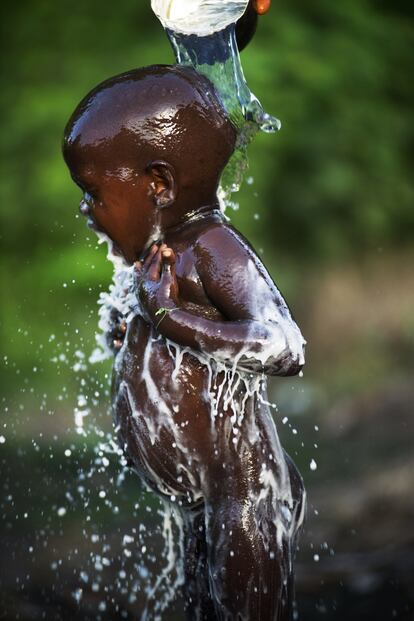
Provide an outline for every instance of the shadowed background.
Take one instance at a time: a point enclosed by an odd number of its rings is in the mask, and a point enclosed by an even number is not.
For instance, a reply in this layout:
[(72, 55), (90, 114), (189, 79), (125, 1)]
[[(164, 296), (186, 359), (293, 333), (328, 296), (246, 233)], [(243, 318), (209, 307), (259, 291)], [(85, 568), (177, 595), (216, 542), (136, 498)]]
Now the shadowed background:
[[(413, 186), (413, 14), (409, 3), (359, 0), (336, 3), (326, 0), (280, 0), (260, 22), (257, 36), (241, 56), (248, 83), (268, 111), (283, 120), (280, 134), (258, 136), (250, 149), (249, 179), (234, 198), (240, 208), (229, 213), (232, 221), (254, 244), (286, 298), (309, 344), (304, 378), (273, 380), (270, 388), (278, 409), (275, 416), (284, 444), (303, 473), (309, 496), (308, 518), (298, 555), (297, 610), (301, 619), (412, 619), (414, 585), (413, 420), (414, 387)], [(108, 286), (112, 271), (103, 251), (77, 214), (80, 195), (63, 164), (60, 147), (64, 125), (79, 100), (99, 81), (134, 67), (174, 61), (168, 42), (147, 1), (120, 0), (116, 3), (31, 0), (2, 5), (1, 175), (1, 276), (2, 386), (0, 422), (0, 514), (1, 518), (0, 619), (139, 619), (147, 570), (158, 574), (163, 564), (157, 503), (131, 474), (124, 475), (107, 442), (111, 429), (108, 401), (109, 364), (91, 367), (85, 363), (93, 347), (97, 320), (97, 295)], [(87, 437), (75, 434), (74, 409), (90, 407)], [(164, 614), (164, 619), (181, 619), (179, 601)]]

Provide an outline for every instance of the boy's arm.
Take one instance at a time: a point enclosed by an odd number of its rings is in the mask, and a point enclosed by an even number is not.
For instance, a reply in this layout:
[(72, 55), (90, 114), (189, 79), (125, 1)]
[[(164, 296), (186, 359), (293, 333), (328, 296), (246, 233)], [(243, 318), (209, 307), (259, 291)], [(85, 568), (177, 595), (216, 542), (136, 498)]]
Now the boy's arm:
[(166, 337), (177, 343), (213, 357), (230, 366), (236, 365), (248, 371), (261, 372), (274, 375), (292, 375), (298, 373), (303, 365), (303, 339), (282, 298), (258, 258), (230, 229), (218, 227), (201, 238), (196, 249), (196, 266), (206, 292), (212, 303), (227, 319), (218, 321), (201, 317), (181, 308), (177, 283), (175, 276), (175, 258), (172, 250), (161, 246), (144, 265), (137, 264), (139, 297), (146, 318)]

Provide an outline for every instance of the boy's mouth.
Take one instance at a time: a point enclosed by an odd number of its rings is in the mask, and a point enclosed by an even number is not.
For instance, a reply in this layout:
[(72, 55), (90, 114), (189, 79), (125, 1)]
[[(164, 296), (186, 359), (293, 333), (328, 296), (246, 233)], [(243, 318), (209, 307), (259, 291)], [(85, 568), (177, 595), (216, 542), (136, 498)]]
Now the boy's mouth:
[(82, 198), (79, 205), (79, 210), (82, 216), (89, 216), (91, 212), (91, 206), (87, 200), (84, 199), (86, 198)]
[(87, 225), (88, 227), (96, 232), (103, 232), (96, 224), (94, 220), (90, 217), (88, 217), (87, 221)]
[(79, 208), (81, 215), (85, 217), (87, 226), (92, 230), (96, 232), (104, 232), (97, 225), (91, 214), (92, 210), (91, 205), (87, 201), (83, 199), (80, 204), (80, 208)]
[(87, 220), (87, 226), (91, 229), (97, 232), (101, 232), (101, 230), (96, 224), (96, 223), (91, 214), (92, 210), (91, 206), (89, 202), (83, 198), (80, 203), (79, 210), (82, 216), (83, 216), (88, 219)]

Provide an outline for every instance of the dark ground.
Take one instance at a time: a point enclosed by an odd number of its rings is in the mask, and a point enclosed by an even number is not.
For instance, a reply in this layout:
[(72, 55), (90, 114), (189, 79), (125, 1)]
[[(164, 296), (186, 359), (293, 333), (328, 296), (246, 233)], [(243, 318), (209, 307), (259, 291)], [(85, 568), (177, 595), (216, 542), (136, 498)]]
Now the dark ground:
[[(315, 432), (316, 416), (305, 419), (290, 419), (293, 423), (279, 425), (283, 440), (304, 474), (309, 495), (308, 516), (297, 560), (297, 596), (299, 620), (410, 620), (414, 618), (414, 549), (412, 479), (414, 464), (411, 443), (413, 428), (411, 405), (414, 400), (414, 388), (408, 383), (385, 386), (381, 394), (367, 395), (339, 405), (329, 414), (330, 425), (324, 424)], [(141, 555), (142, 543), (146, 545), (147, 568), (156, 576), (163, 562), (157, 502), (152, 495), (142, 491), (135, 477), (128, 473), (123, 483), (117, 488), (118, 456), (109, 454), (108, 468), (101, 467), (102, 454), (92, 446), (74, 447), (70, 458), (63, 455), (62, 443), (52, 440), (49, 444), (29, 445), (7, 442), (0, 446), (3, 487), (0, 575), (1, 585), (0, 619), (75, 621), (139, 619), (142, 595), (134, 583), (139, 571), (133, 561)], [(125, 558), (123, 538), (125, 533), (133, 533), (136, 529), (133, 558)], [(318, 437), (317, 471), (310, 471), (308, 446)], [(164, 614), (164, 619), (174, 621), (182, 618), (180, 600)], [(83, 593), (78, 606), (75, 594), (80, 587)], [(66, 507), (66, 515), (58, 515), (59, 507)], [(298, 436), (291, 434), (294, 421)], [(97, 490), (106, 490), (102, 499)]]

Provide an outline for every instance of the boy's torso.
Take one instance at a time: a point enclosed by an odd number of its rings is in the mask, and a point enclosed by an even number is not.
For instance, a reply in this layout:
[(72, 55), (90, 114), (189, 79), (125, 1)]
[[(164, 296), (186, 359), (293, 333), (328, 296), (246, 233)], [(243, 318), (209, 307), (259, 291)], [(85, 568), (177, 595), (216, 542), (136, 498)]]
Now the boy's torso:
[[(240, 388), (234, 391), (233, 399), (244, 407), (243, 422), (238, 435), (240, 442), (234, 445), (232, 410), (223, 404), (223, 396), (231, 380), (221, 372), (212, 382), (212, 370), (207, 360), (201, 361), (194, 355), (170, 344), (140, 317), (136, 316), (129, 325), (124, 344), (115, 361), (113, 381), (113, 412), (121, 446), (133, 466), (150, 487), (169, 498), (173, 497), (184, 505), (193, 506), (202, 501), (207, 480), (222, 481), (225, 473), (226, 480), (244, 484), (248, 469), (262, 466), (263, 453), (275, 455), (271, 465), (277, 478), (283, 477), (286, 466), (269, 411), (263, 400), (266, 396), (266, 382), (262, 383), (260, 399), (254, 394), (244, 401), (243, 381)], [(207, 296), (196, 268), (197, 241), (206, 229), (199, 225), (192, 230), (184, 229), (167, 242), (176, 255), (176, 270), (181, 304), (195, 314), (215, 320), (226, 319), (212, 304)], [(301, 499), (301, 485), (297, 484), (296, 496)], [(212, 414), (212, 400), (217, 410)], [(216, 220), (211, 226), (221, 226)], [(232, 234), (239, 235), (232, 228)]]
[[(162, 491), (170, 479), (174, 495), (178, 494), (176, 464), (181, 464), (184, 489), (197, 489), (198, 485), (185, 480), (185, 476), (192, 472), (192, 454), (196, 453), (202, 459), (201, 454), (205, 452), (205, 461), (211, 457), (213, 441), (211, 434), (211, 369), (195, 356), (170, 343), (140, 317), (136, 316), (129, 324), (122, 349), (117, 355), (114, 366), (112, 394), (113, 413), (121, 442), (128, 456), (145, 479), (152, 484), (146, 475), (148, 467), (143, 453), (151, 452), (151, 458), (147, 461), (157, 462), (154, 456), (158, 448), (162, 459), (158, 460), (158, 491)], [(213, 307), (206, 294), (196, 268), (195, 250), (199, 233), (203, 228), (198, 224), (192, 229), (179, 231), (167, 242), (176, 255), (176, 272), (179, 290), (180, 306), (199, 316), (215, 320), (223, 319), (222, 314)], [(157, 469), (152, 462), (151, 470)], [(195, 497), (188, 502), (197, 501)], [(168, 472), (173, 467), (175, 472)]]

